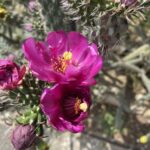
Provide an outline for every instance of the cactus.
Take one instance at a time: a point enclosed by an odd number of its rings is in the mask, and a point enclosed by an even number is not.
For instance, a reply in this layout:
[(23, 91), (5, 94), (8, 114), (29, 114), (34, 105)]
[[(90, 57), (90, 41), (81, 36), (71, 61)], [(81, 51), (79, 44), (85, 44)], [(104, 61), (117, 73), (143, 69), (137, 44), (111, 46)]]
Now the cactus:
[(84, 34), (92, 41), (96, 42), (100, 48), (101, 52), (102, 53), (108, 49), (112, 49), (120, 40), (122, 35), (127, 31), (128, 27), (128, 23), (134, 24), (138, 23), (134, 21), (136, 21), (140, 22), (144, 19), (144, 15), (143, 14), (142, 9), (149, 6), (149, 3), (147, 2), (140, 3), (136, 5), (133, 7), (124, 8), (124, 6), (122, 6), (122, 3), (116, 3), (115, 1), (111, 1), (107, 0), (108, 1), (100, 0), (101, 1), (95, 0), (61, 0), (61, 8), (66, 15), (67, 15), (69, 19), (73, 20), (76, 22), (77, 30), (81, 31)]
[(65, 19), (64, 21), (64, 15), (61, 9), (60, 10), (60, 5), (59, 0), (38, 0), (38, 1), (40, 5), (40, 12), (43, 19), (45, 26), (44, 24), (45, 30), (46, 32), (54, 30), (63, 29), (68, 30), (70, 26), (68, 21), (67, 23)]

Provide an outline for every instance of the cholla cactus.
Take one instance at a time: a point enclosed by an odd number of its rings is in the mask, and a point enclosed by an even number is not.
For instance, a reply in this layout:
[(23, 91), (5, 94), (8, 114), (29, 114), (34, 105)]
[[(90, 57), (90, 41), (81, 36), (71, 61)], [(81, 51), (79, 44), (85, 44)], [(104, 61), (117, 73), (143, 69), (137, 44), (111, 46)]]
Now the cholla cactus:
[[(91, 0), (85, 1), (87, 0), (82, 1), (70, 0), (63, 0), (61, 1), (62, 9), (63, 9), (65, 14), (69, 16), (69, 18), (76, 21), (77, 23), (77, 29), (82, 31), (85, 35), (89, 37), (90, 40), (96, 42), (102, 49), (111, 48), (117, 43), (121, 35), (119, 34), (125, 32), (127, 28), (127, 24), (126, 20), (114, 11), (115, 7), (117, 10), (117, 5), (115, 6), (113, 1), (106, 1), (102, 0), (102, 1)], [(80, 24), (83, 26), (78, 26), (78, 24)], [(120, 25), (123, 24), (123, 26)]]
[[(38, 80), (39, 79), (34, 78), (30, 72), (28, 70), (27, 73), (22, 82), (22, 85), (21, 85), (16, 89), (12, 91), (10, 91), (10, 97), (15, 100), (19, 102), (23, 103), (23, 105), (30, 105), (32, 107), (36, 104), (40, 103), (39, 102), (39, 98), (42, 90), (46, 85), (47, 84), (43, 82)], [(32, 102), (31, 100), (32, 98)]]
[(98, 16), (105, 10), (105, 12), (109, 9), (108, 6), (111, 7), (112, 2), (111, 2), (107, 0), (103, 0), (99, 1), (95, 0), (61, 0), (61, 6), (65, 14), (69, 15), (71, 20), (77, 20), (75, 21), (81, 20), (85, 23), (89, 22), (90, 19), (93, 19)]
[(45, 21), (44, 24), (45, 24), (45, 28), (46, 32), (50, 31), (51, 30), (65, 29), (68, 29), (69, 27), (64, 19), (64, 15), (61, 9), (60, 8), (60, 0), (50, 0), (52, 1), (46, 0), (38, 0), (39, 4), (40, 4), (40, 8), (41, 16), (43, 17), (43, 21)]
[(128, 24), (126, 19), (124, 17), (117, 15), (110, 15), (113, 13), (111, 12), (101, 17), (100, 22), (100, 27), (101, 25), (99, 38), (97, 38), (98, 41), (102, 48), (108, 49), (108, 48), (110, 49), (117, 44), (118, 44), (119, 41), (121, 36), (126, 32), (128, 28)]
[[(69, 18), (70, 19), (75, 21), (76, 22), (77, 30), (80, 30), (84, 34), (89, 37), (90, 40), (95, 42), (103, 49), (108, 49), (106, 48), (113, 49), (111, 48), (120, 41), (120, 37), (127, 31), (128, 27), (128, 22), (134, 24), (132, 23), (136, 20), (143, 20), (144, 16), (142, 10), (145, 6), (144, 4), (147, 3), (137, 3), (137, 1), (136, 0), (126, 1), (104, 0), (99, 1), (95, 0), (61, 0), (61, 7), (64, 12)], [(135, 16), (139, 16), (139, 18), (135, 18)], [(128, 7), (123, 7), (126, 6)]]

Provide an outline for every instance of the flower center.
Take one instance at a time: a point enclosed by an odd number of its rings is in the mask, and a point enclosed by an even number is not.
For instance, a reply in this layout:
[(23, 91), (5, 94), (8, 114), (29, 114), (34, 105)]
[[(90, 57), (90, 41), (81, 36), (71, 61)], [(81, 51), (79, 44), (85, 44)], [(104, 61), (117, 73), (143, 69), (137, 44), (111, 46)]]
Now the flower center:
[(72, 52), (68, 51), (67, 51), (63, 53), (63, 56), (64, 60), (69, 61), (72, 59)]
[(56, 59), (52, 59), (53, 63), (52, 66), (55, 71), (61, 73), (65, 73), (66, 69), (70, 62), (69, 62), (72, 58), (72, 52), (67, 51), (65, 52), (64, 52), (62, 57), (60, 56)]
[(64, 73), (67, 67), (66, 61), (61, 57), (59, 57), (55, 60), (54, 61), (52, 66), (55, 71), (60, 73)]
[(83, 102), (84, 103), (81, 103), (81, 99), (80, 99), (77, 97), (75, 101), (74, 110), (75, 110), (75, 114), (78, 114), (81, 109), (83, 112), (86, 112), (88, 108), (88, 107), (87, 103)]

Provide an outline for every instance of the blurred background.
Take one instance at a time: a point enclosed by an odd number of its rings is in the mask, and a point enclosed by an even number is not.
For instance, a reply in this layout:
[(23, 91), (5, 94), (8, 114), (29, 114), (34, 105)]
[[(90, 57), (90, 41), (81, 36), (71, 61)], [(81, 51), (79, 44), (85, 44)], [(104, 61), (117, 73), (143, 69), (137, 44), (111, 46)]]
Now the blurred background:
[[(21, 49), (22, 42), (31, 35), (37, 39), (44, 40), (47, 33), (54, 30), (78, 31), (87, 37), (89, 41), (94, 42), (98, 45), (100, 54), (103, 56), (104, 62), (102, 71), (96, 76), (97, 84), (92, 87), (92, 96), (93, 104), (90, 112), (90, 116), (86, 121), (86, 131), (81, 134), (60, 133), (50, 128), (44, 130), (45, 135), (44, 140), (47, 141), (51, 150), (131, 150), (150, 150), (150, 1), (137, 1), (131, 5), (127, 5), (125, 2), (112, 0), (27, 0), (0, 0), (0, 58), (14, 57), (16, 62), (22, 65), (22, 64), (27, 63), (24, 58)], [(20, 105), (16, 98), (25, 91), (21, 89), (14, 94), (16, 95), (13, 99), (8, 92), (0, 91), (0, 150), (9, 150), (13, 149), (10, 142), (10, 135), (11, 131), (14, 126), (13, 122), (25, 105)], [(36, 86), (37, 85), (33, 85), (33, 91)]]

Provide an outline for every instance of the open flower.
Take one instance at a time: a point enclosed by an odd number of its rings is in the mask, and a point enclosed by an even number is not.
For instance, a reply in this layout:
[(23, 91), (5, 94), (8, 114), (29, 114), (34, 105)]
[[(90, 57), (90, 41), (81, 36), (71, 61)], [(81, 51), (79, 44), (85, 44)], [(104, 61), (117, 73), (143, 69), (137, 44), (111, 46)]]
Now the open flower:
[(47, 37), (45, 42), (40, 42), (42, 41), (36, 42), (33, 38), (29, 38), (24, 42), (23, 46), (23, 50), (25, 55), (29, 62), (29, 65), (34, 75), (40, 79), (45, 81), (52, 82), (60, 83), (65, 82), (72, 81), (84, 84), (92, 84), (96, 81), (92, 78), (98, 73), (102, 66), (102, 59), (98, 52), (97, 46), (94, 44), (89, 44), (86, 38), (79, 33), (77, 32), (72, 32), (66, 33), (62, 31), (57, 31), (59, 32), (50, 32)]
[(21, 82), (26, 70), (25, 66), (24, 66), (21, 68), (15, 63), (13, 61), (6, 59), (0, 59), (0, 89), (4, 90), (13, 89), (17, 87), (17, 86), (21, 84)]
[(14, 130), (12, 134), (11, 140), (13, 145), (15, 149), (16, 150), (24, 150), (30, 147), (33, 143), (36, 137), (35, 130), (35, 128), (31, 125), (18, 125)]
[(83, 121), (88, 115), (88, 111), (90, 107), (91, 104), (90, 93), (89, 87), (83, 86), (79, 86), (77, 87), (71, 84), (56, 84), (55, 86), (50, 89), (45, 89), (41, 97), (41, 101), (40, 103), (42, 110), (47, 117), (50, 124), (55, 128), (60, 131), (64, 131), (67, 130), (71, 132), (75, 133), (83, 131), (85, 127), (84, 126)]

